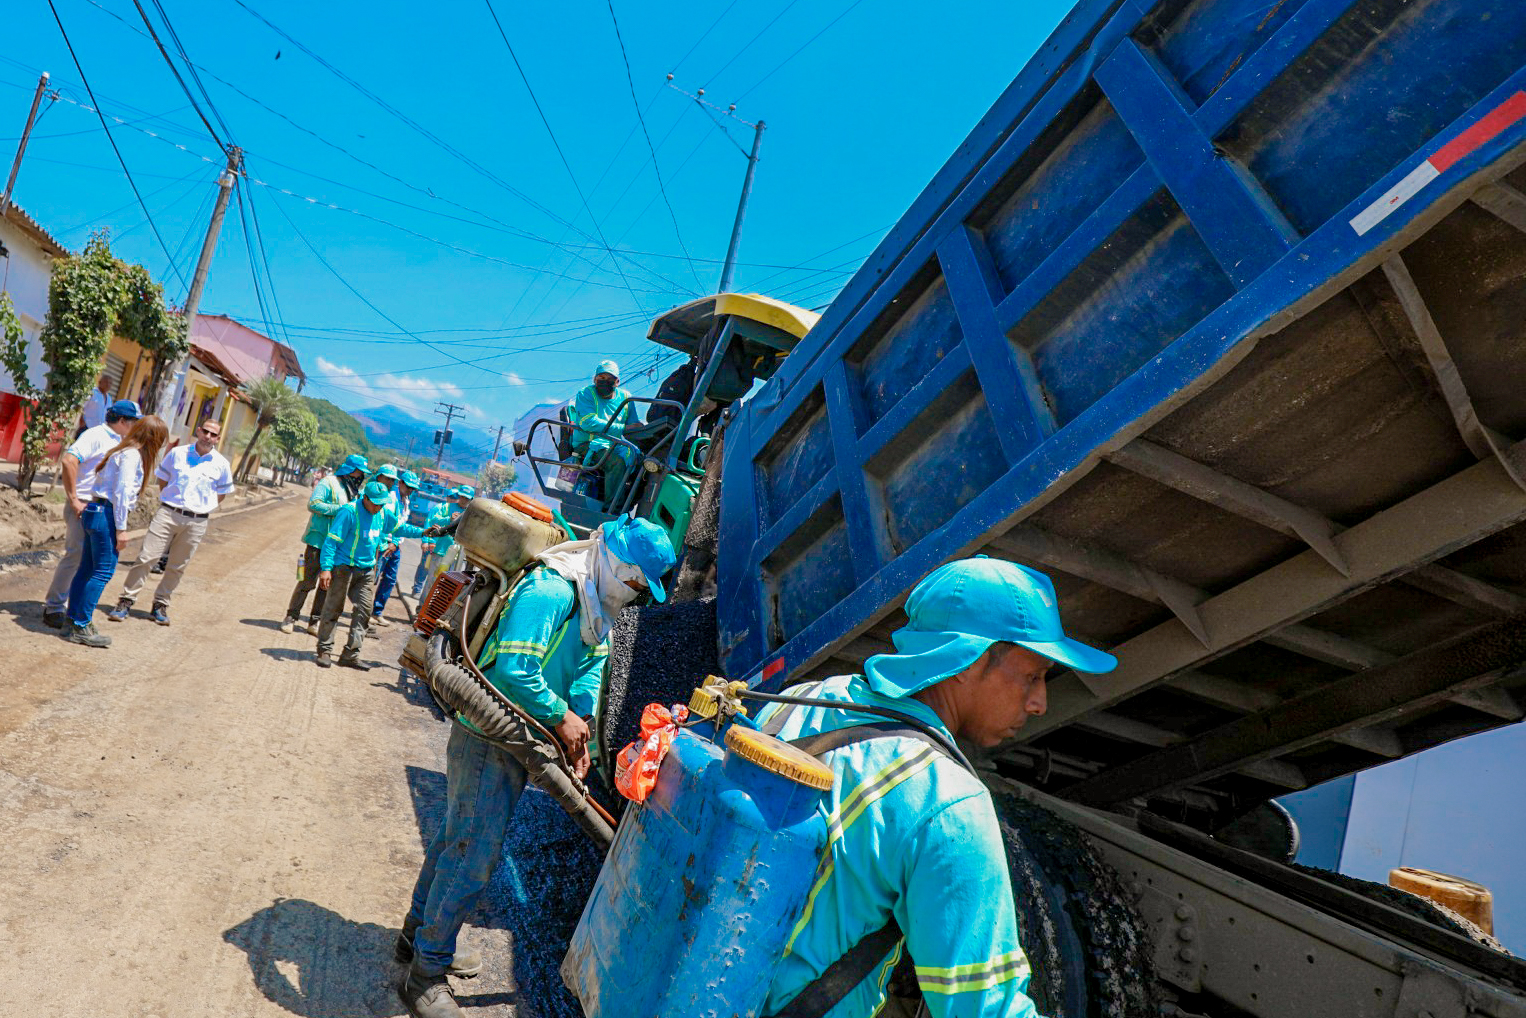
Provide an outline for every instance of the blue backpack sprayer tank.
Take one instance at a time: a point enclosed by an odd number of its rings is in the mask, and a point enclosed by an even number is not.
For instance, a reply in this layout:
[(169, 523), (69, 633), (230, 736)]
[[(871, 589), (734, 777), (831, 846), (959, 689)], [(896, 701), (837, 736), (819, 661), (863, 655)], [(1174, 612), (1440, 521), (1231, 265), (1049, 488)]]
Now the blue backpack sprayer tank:
[(819, 804), (834, 780), (831, 769), (801, 750), (759, 731), (734, 708), (739, 706), (723, 684), (697, 690), (689, 708), (704, 720), (677, 733), (647, 801), (628, 808), (565, 958), (561, 973), (590, 1018), (750, 1016), (762, 1009), (779, 958), (802, 911), (828, 836)]

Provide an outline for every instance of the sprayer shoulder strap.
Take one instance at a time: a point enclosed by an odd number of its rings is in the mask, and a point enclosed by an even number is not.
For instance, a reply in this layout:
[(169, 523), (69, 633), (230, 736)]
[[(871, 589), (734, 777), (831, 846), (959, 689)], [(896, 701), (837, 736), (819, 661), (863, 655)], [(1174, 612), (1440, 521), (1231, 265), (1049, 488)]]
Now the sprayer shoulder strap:
[[(892, 915), (882, 927), (867, 934), (809, 984), (772, 1018), (822, 1018), (876, 969), (903, 938), (904, 933)], [(914, 727), (889, 722), (852, 726), (794, 740), (789, 743), (818, 758), (831, 751), (862, 742), (883, 738), (907, 738), (923, 742), (947, 757), (947, 749), (936, 740)], [(769, 720), (771, 724), (795, 705), (788, 705)], [(782, 728), (782, 721), (774, 731)]]

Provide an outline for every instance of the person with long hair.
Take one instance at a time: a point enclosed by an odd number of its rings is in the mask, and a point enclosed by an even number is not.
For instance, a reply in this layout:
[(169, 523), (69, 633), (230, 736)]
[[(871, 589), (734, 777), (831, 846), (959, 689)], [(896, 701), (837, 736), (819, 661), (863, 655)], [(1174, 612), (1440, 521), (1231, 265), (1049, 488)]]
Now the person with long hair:
[(108, 647), (112, 640), (96, 631), (92, 619), (101, 595), (114, 573), (125, 540), (126, 521), (156, 467), (159, 455), (168, 438), (168, 427), (161, 418), (149, 414), (136, 421), (121, 442), (106, 453), (96, 470), (92, 501), (81, 511), (81, 525), (84, 537), (81, 561), (69, 588), (67, 622), (62, 631), (67, 641), (91, 647)]

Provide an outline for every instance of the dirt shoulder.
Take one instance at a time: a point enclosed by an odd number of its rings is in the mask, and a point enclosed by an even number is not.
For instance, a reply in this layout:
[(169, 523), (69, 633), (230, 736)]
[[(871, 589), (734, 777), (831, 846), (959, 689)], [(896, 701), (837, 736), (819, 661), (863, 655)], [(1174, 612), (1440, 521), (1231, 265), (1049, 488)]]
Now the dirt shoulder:
[[(0, 1015), (47, 1013), (61, 1018), (402, 1015), (392, 984), (400, 970), (389, 957), (423, 853), (443, 810), (445, 724), (429, 711), (427, 695), (393, 666), (407, 629), (399, 623), (365, 645), (365, 657), (380, 666), (368, 673), (312, 666), (312, 637), (278, 632), (306, 513), (299, 499), (223, 519), (216, 518), (171, 607), (172, 626), (156, 627), (139, 614), (123, 624), (97, 623), (115, 642), (107, 651), (68, 645), (40, 624), (37, 604), (52, 565), (0, 574), (0, 649), (6, 663), (0, 689), (0, 829), (6, 830), (6, 865), (0, 868), (0, 932), (12, 976), (0, 983)], [(479, 1018), (522, 1015), (507, 953), (511, 936), (502, 923), (478, 918), (463, 936), (463, 947), (486, 955), (484, 976), (460, 987), (463, 1003)], [(120, 585), (120, 573), (103, 600), (109, 605)], [(404, 618), (396, 600), (387, 614)]]

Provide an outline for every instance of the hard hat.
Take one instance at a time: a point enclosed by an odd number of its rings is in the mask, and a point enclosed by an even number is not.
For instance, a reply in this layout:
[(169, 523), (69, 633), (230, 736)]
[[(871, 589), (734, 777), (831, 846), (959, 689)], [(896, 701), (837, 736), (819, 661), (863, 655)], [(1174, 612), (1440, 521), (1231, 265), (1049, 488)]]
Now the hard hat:
[(665, 603), (667, 596), (661, 579), (676, 563), (676, 555), (667, 532), (649, 520), (626, 516), (603, 524), (606, 545), (616, 557), (640, 568), (655, 601)]
[(1010, 642), (1082, 673), (1106, 673), (1116, 668), (1117, 658), (1064, 635), (1053, 585), (1046, 575), (1016, 563), (978, 556), (943, 565), (916, 585), (906, 603), (907, 624), (891, 635), (898, 653), (872, 656), (865, 663), (865, 674), (870, 687), (885, 696), (905, 697), (966, 669), (997, 642)]

